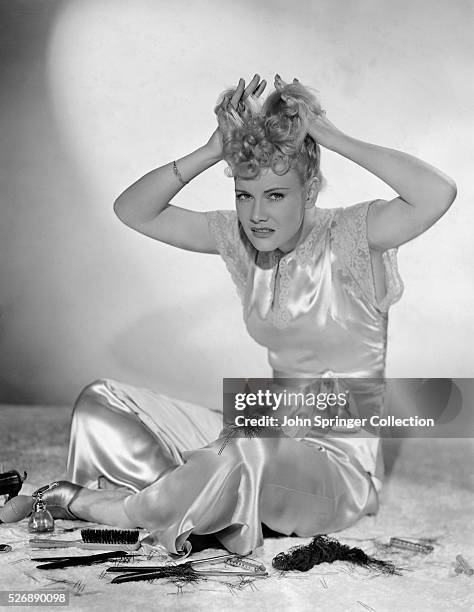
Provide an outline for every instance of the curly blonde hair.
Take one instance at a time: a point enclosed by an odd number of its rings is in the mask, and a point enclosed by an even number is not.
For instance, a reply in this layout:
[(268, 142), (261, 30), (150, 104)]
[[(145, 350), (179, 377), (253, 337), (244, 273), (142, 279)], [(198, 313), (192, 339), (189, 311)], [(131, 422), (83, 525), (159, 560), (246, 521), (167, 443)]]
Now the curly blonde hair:
[(223, 139), (224, 157), (229, 166), (226, 173), (232, 176), (247, 179), (257, 178), (263, 168), (271, 168), (276, 174), (283, 175), (294, 167), (298, 172), (304, 185), (316, 178), (321, 186), (323, 179), (320, 169), (320, 146), (307, 133), (299, 112), (304, 116), (308, 114), (321, 112), (321, 105), (314, 95), (298, 82), (294, 82), (270, 94), (263, 104), (255, 97), (251, 95), (240, 102), (236, 110), (229, 103), (235, 90), (229, 89), (222, 93), (215, 108), (221, 134)]

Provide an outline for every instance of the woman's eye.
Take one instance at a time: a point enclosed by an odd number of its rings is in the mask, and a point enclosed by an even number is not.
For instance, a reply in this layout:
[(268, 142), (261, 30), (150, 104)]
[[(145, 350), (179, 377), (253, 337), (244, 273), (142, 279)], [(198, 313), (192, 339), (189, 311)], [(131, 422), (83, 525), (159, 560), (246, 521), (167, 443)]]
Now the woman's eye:
[(284, 193), (274, 192), (268, 196), (269, 198), (270, 199), (275, 201), (280, 200), (284, 198)]
[(236, 200), (241, 201), (248, 199), (251, 197), (249, 194), (241, 193), (240, 194), (236, 194)]

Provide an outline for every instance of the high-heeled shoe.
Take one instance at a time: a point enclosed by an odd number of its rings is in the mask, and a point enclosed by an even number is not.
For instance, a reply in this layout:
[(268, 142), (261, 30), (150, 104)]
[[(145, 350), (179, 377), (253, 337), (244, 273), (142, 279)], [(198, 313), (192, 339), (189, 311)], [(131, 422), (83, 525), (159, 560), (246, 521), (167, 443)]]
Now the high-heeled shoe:
[(54, 518), (74, 520), (82, 520), (71, 511), (70, 506), (80, 492), (84, 487), (67, 481), (56, 481), (39, 489), (33, 493), (33, 497), (40, 495)]
[(82, 520), (69, 509), (71, 504), (83, 488), (82, 486), (66, 481), (56, 481), (39, 489), (30, 496), (19, 495), (6, 502), (6, 504), (0, 510), (0, 523), (10, 523), (17, 522), (29, 516), (33, 510), (33, 506), (39, 495), (40, 495), (54, 518), (74, 520)]

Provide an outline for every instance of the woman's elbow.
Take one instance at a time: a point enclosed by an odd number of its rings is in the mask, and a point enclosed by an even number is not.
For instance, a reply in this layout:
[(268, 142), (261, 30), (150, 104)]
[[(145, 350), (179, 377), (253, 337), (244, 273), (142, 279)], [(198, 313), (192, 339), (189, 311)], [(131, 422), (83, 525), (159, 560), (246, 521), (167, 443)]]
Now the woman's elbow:
[(456, 198), (458, 194), (458, 185), (457, 187), (455, 180), (448, 176), (446, 190), (447, 190), (446, 199), (447, 204), (447, 208), (449, 208)]
[(126, 210), (127, 208), (126, 204), (121, 196), (120, 196), (114, 201), (113, 208), (115, 214), (119, 219), (119, 220), (128, 225), (127, 218), (127, 214)]
[(453, 203), (456, 198), (457, 194), (457, 187), (456, 183), (453, 179), (449, 177), (445, 177), (445, 184), (443, 189), (443, 193), (439, 195), (441, 195), (441, 199), (444, 211), (447, 211)]

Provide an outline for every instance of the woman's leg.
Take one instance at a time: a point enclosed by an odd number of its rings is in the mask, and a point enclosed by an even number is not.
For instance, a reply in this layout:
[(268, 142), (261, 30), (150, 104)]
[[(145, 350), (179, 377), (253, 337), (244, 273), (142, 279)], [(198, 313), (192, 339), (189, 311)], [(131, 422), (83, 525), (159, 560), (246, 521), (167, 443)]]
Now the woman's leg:
[(87, 386), (78, 397), (73, 410), (66, 480), (95, 489), (100, 487), (104, 481), (116, 487), (125, 487), (136, 492), (152, 483), (170, 468), (183, 463), (182, 452), (204, 446), (217, 436), (222, 426), (222, 418), (219, 413), (206, 408), (178, 400), (141, 388), (108, 379), (100, 379)]
[[(204, 407), (168, 397), (150, 390), (107, 379), (100, 379), (85, 387), (75, 403), (72, 417), (66, 479), (71, 482), (92, 488), (81, 491), (80, 497), (69, 504), (70, 511), (80, 518), (123, 527), (131, 521), (123, 513), (123, 498), (146, 487), (175, 467), (183, 464), (183, 452), (204, 446), (217, 437), (222, 427), (222, 414)], [(0, 521), (11, 522), (20, 520), (30, 513), (32, 501), (30, 496), (23, 496), (0, 510)], [(58, 504), (68, 496), (58, 495), (54, 489), (47, 495), (56, 495)], [(110, 491), (96, 491), (94, 489), (111, 487)]]
[(373, 487), (367, 474), (347, 460), (341, 462), (328, 452), (286, 437), (278, 438), (235, 438), (222, 449), (222, 438), (204, 448), (184, 454), (185, 463), (171, 470), (147, 488), (122, 500), (123, 508), (131, 522), (150, 530), (155, 540), (164, 545), (170, 553), (178, 552), (189, 534), (214, 534), (230, 551), (245, 554), (263, 544), (261, 522), (278, 532), (306, 537), (320, 533), (327, 533), (347, 527), (369, 511), (373, 511)]
[(79, 518), (85, 521), (89, 521), (126, 529), (140, 527), (131, 520), (125, 512), (123, 505), (124, 499), (130, 495), (130, 491), (118, 490), (92, 490), (84, 488), (70, 505), (71, 511)]

